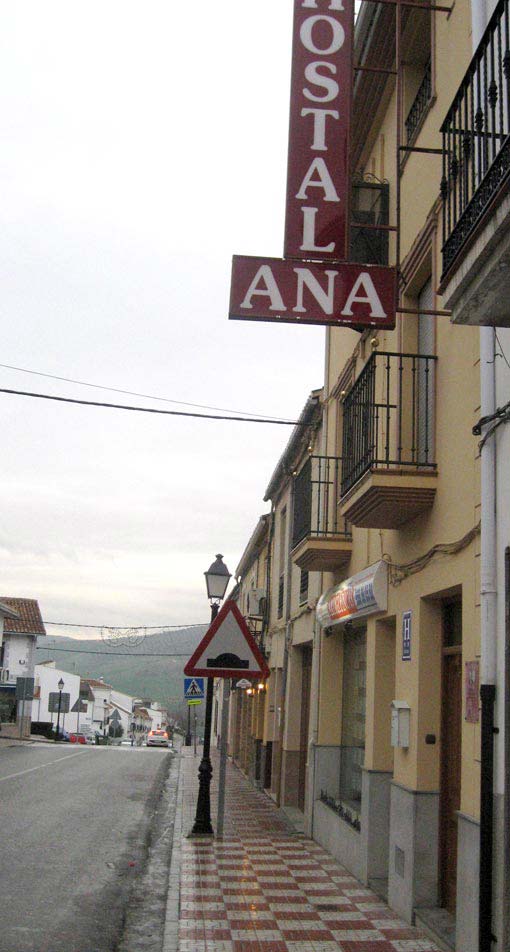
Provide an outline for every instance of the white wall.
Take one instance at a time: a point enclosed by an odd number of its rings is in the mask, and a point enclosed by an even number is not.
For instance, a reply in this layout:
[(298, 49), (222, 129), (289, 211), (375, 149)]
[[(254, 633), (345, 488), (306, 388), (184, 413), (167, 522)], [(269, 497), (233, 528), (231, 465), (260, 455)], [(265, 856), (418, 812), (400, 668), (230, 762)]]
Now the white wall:
[(5, 648), (4, 653), (4, 668), (9, 669), (9, 682), (15, 681), (17, 677), (30, 677), (34, 676), (34, 646), (35, 640), (34, 636), (11, 634), (5, 634), (4, 637)]
[(112, 689), (108, 686), (105, 685), (101, 687), (95, 685), (90, 687), (94, 696), (93, 711), (93, 721), (96, 729), (103, 730), (104, 710), (104, 700), (110, 705)]
[[(133, 722), (133, 697), (118, 691), (112, 689), (111, 694), (111, 703), (119, 713), (123, 730), (123, 738), (129, 738), (131, 734), (131, 726)], [(109, 713), (111, 718), (112, 712)]]
[[(40, 697), (34, 700), (32, 706), (32, 721), (53, 722), (56, 726), (57, 714), (50, 714), (48, 706), (50, 692), (59, 692), (58, 683), (61, 678), (64, 682), (63, 693), (70, 693), (69, 707), (73, 707), (79, 698), (80, 682), (80, 677), (61, 670), (53, 666), (43, 665), (36, 665), (34, 673), (36, 685), (40, 687)], [(87, 726), (91, 727), (91, 715), (70, 712), (60, 716), (60, 725), (70, 732), (76, 731)]]

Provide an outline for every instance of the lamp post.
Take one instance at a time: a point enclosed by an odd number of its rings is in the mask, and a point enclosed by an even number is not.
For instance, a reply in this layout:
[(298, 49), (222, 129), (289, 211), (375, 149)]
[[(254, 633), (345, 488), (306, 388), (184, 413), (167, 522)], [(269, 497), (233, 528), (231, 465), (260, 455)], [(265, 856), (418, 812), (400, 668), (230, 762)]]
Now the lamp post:
[[(203, 752), (198, 774), (199, 778), (199, 789), (195, 821), (192, 831), (192, 835), (213, 835), (210, 812), (210, 785), (212, 774), (212, 767), (210, 757), (210, 748), (213, 696), (213, 677), (207, 677), (207, 683), (205, 717)], [(222, 560), (223, 556), (218, 554), (215, 561), (205, 573), (207, 592), (211, 607), (211, 624), (218, 614), (219, 606), (224, 597), (231, 575)]]
[(61, 677), (58, 683), (59, 695), (57, 717), (57, 721), (55, 742), (57, 742), (59, 734), (60, 717), (61, 709), (61, 703), (62, 693), (64, 686), (64, 682)]
[(107, 720), (107, 716), (108, 702), (106, 697), (103, 702), (103, 736), (104, 744), (108, 743), (107, 742), (106, 725)]

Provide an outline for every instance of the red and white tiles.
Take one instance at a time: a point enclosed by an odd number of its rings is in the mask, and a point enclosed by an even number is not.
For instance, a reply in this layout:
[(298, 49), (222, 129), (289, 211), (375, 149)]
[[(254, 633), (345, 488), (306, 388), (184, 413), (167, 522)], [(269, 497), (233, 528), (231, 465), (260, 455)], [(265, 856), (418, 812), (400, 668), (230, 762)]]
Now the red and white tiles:
[[(417, 930), (400, 921), (375, 894), (361, 885), (324, 850), (314, 842), (294, 832), (269, 798), (254, 789), (235, 767), (228, 766), (226, 794), (225, 835), (222, 839), (211, 838), (193, 839), (186, 838), (193, 824), (197, 787), (198, 760), (186, 748), (183, 753), (181, 794), (182, 822), (179, 918), (176, 952), (437, 952), (437, 947)], [(215, 818), (215, 802), (212, 806), (213, 826)]]

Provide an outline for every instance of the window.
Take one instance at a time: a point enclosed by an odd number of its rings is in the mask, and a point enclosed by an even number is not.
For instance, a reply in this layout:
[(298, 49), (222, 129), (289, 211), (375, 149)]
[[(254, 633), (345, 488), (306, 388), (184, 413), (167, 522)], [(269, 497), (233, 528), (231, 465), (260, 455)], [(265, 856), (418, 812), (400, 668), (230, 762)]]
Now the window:
[(279, 571), (278, 594), (278, 618), (283, 618), (285, 579), (286, 555), (287, 517), (286, 506), (281, 511), (280, 521), (279, 538)]
[(308, 571), (301, 570), (300, 580), (299, 601), (300, 604), (306, 603), (308, 599), (309, 577)]
[(362, 766), (364, 762), (366, 702), (366, 629), (344, 631), (343, 660), (342, 723), (339, 794), (343, 803), (358, 812), (361, 805)]
[(411, 144), (417, 137), (434, 96), (432, 63), (433, 29), (432, 14), (428, 9), (420, 10), (408, 9), (403, 32), (404, 72), (404, 84), (403, 113), (406, 144)]
[(352, 186), (350, 260), (359, 263), (388, 265), (388, 230), (379, 229), (375, 226), (387, 226), (389, 222), (389, 186), (387, 182), (380, 181), (374, 176), (357, 174), (354, 178)]
[(282, 574), (279, 578), (278, 589), (278, 618), (282, 618), (283, 614), (284, 592), (284, 577)]
[[(418, 367), (418, 463), (426, 464), (434, 459), (434, 372), (434, 362), (421, 360)], [(420, 356), (432, 356), (434, 352), (435, 316), (421, 313), (418, 316), (418, 352)], [(418, 308), (420, 312), (434, 309), (434, 301), (431, 277), (423, 287), (418, 297)]]

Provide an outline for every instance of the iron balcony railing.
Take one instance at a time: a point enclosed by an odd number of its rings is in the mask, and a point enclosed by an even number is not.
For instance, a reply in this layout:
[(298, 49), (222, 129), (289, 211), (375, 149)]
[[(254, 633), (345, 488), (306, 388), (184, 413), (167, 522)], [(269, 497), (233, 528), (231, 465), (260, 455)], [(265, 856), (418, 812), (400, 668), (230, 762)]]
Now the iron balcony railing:
[(425, 67), (424, 75), (405, 122), (406, 136), (406, 140), (407, 144), (413, 141), (418, 128), (430, 102), (432, 94), (431, 65), (430, 60)]
[(343, 536), (347, 539), (352, 538), (347, 521), (339, 516), (338, 505), (340, 466), (339, 457), (311, 455), (295, 478), (294, 494), (292, 549), (308, 536), (320, 537), (324, 538)]
[(510, 41), (509, 0), (500, 0), (493, 14), (441, 128), (443, 139), (443, 174), (441, 184), (441, 193), (443, 201), (443, 272), (444, 277), (507, 180), (510, 172)]
[(343, 407), (343, 437), (341, 495), (346, 494), (366, 472), (375, 469), (436, 469), (434, 454), (434, 420), (435, 356), (384, 352), (374, 352), (344, 400)]

